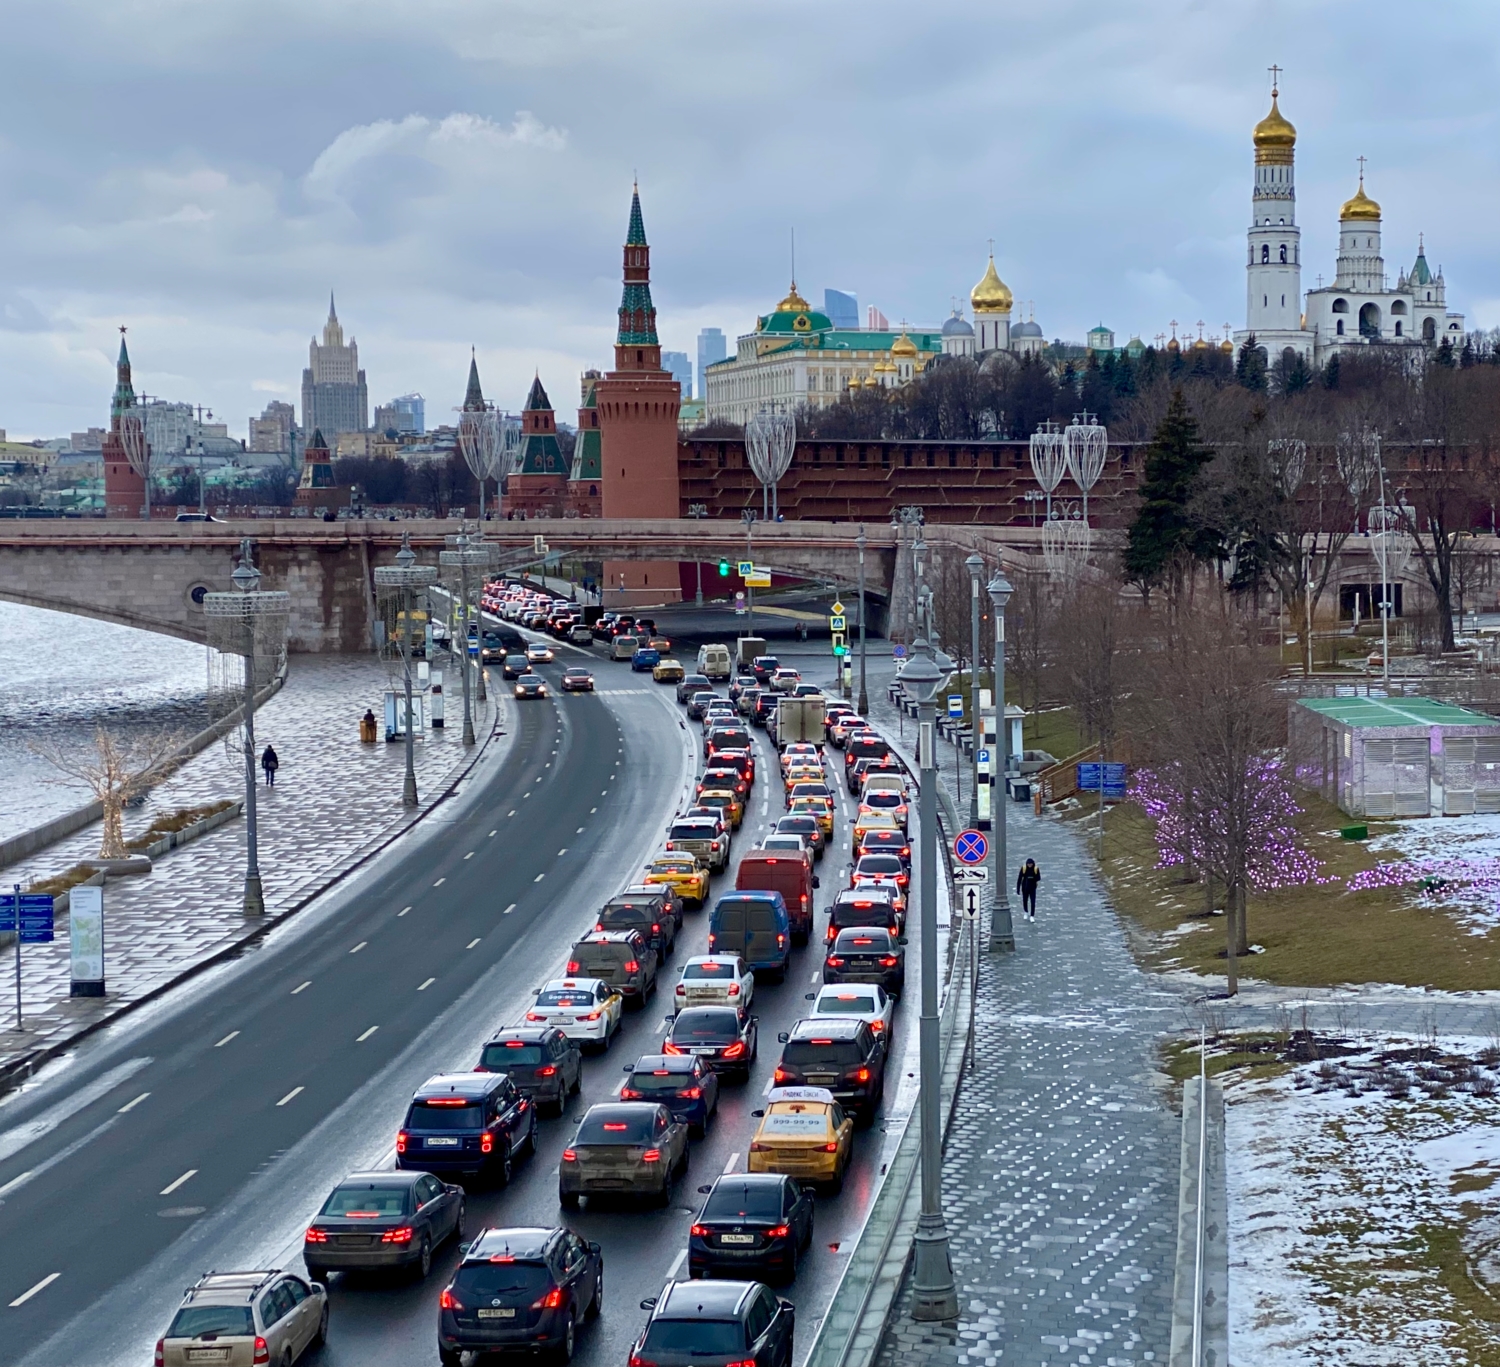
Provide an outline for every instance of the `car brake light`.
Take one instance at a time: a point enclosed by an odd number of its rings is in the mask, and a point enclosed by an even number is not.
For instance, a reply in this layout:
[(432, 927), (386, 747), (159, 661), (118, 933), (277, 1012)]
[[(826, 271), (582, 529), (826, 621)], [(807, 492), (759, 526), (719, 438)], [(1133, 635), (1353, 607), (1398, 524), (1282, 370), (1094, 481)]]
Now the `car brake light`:
[(526, 1017), (527, 1021), (541, 1021), (546, 1019), (545, 1014), (536, 1012), (527, 1012)]
[(657, 923), (653, 923), (652, 928), (652, 932), (654, 935), (660, 933), (660, 925)]
[(722, 1057), (728, 1059), (741, 1057), (745, 1052), (745, 1045), (743, 1041), (737, 1041), (724, 1049)]
[(493, 1137), (492, 1133), (488, 1131), (483, 1131), (480, 1137), (480, 1144), (481, 1152), (486, 1154), (491, 1152), (493, 1148)]
[(404, 1130), (399, 1132), (396, 1141), (396, 1150), (399, 1155), (406, 1152), (408, 1137), (407, 1133)]
[(792, 1075), (780, 1067), (776, 1067), (774, 1074), (774, 1082), (781, 1083), (789, 1080)]
[(872, 1033), (881, 1033), (884, 1029), (884, 1021), (877, 1018), (870, 1022)]
[(305, 1243), (326, 1243), (329, 1237), (325, 1231), (315, 1228), (308, 1228), (305, 1234)]
[(628, 1367), (657, 1367), (656, 1363), (632, 1352), (629, 1359)]
[(577, 1157), (576, 1150), (570, 1148), (564, 1150), (561, 1156), (563, 1162), (577, 1162)]
[(270, 1359), (268, 1343), (264, 1337), (257, 1335), (254, 1340), (252, 1362), (258, 1366), (262, 1364), (269, 1364)]
[(381, 1243), (408, 1243), (412, 1240), (414, 1231), (413, 1227), (408, 1226), (394, 1229), (383, 1233), (381, 1237)]
[(556, 1075), (557, 1069), (555, 1065), (545, 1065), (536, 1069), (536, 1076), (541, 1077), (550, 1077)]
[(596, 1021), (601, 1018), (602, 1011), (596, 1010), (581, 1017), (582, 1020), (588, 1022)]
[(562, 1288), (554, 1287), (541, 1298), (534, 1302), (532, 1308), (545, 1309), (555, 1309), (561, 1307), (563, 1296)]
[(844, 966), (844, 960), (840, 957), (829, 955), (826, 960), (826, 966), (837, 968)]
[(699, 1224), (694, 1224), (689, 1231), (692, 1237), (706, 1237), (710, 1232), (707, 1227)]
[(727, 992), (727, 996), (732, 997), (740, 995), (741, 988), (739, 983), (734, 983), (729, 985)]
[(570, 960), (567, 965), (566, 972), (570, 974), (577, 974), (581, 973), (581, 962), (576, 960)]
[(838, 1143), (835, 1141), (826, 1143), (823, 1147), (823, 1152), (836, 1153), (838, 1148)]
[(156, 1367), (164, 1367), (164, 1340), (160, 1339), (156, 1342), (154, 1362)]
[(463, 1309), (462, 1303), (457, 1300), (453, 1293), (451, 1288), (444, 1288), (440, 1296), (440, 1308), (446, 1310)]
[(702, 1089), (697, 1086), (693, 1086), (678, 1094), (687, 1099), (700, 1099), (702, 1095)]
[(669, 1041), (665, 1041), (663, 1047), (664, 1054), (680, 1055), (685, 1052), (682, 1048)]
[(783, 1224), (772, 1228), (767, 1231), (769, 1237), (776, 1238), (782, 1238), (787, 1237), (790, 1233), (790, 1226)]
[(880, 962), (883, 967), (893, 967), (897, 966), (899, 961), (897, 956), (887, 956), (881, 958)]
[(643, 1161), (649, 1163), (659, 1162), (662, 1156), (660, 1149), (652, 1148), (644, 1151), (641, 1156)]
[(753, 1140), (749, 1147), (751, 1152), (769, 1152), (771, 1147)]
[(665, 846), (665, 849), (669, 851), (673, 850), (675, 847), (672, 841), (668, 841)]
[(628, 973), (636, 973), (640, 971), (640, 963), (636, 960), (632, 959), (627, 961), (624, 965), (624, 970)]
[(853, 1073), (853, 1080), (860, 1083), (867, 1083), (870, 1079), (870, 1070), (867, 1068), (860, 1068)]
[(685, 987), (682, 983), (678, 983), (675, 989), (675, 995), (682, 996), (686, 996), (686, 991)]
[(707, 944), (709, 952), (712, 953), (716, 942), (716, 934), (713, 932), (709, 932), (707, 939)]
[(643, 1094), (633, 1089), (623, 1086), (619, 1094), (622, 1100), (641, 1100)]

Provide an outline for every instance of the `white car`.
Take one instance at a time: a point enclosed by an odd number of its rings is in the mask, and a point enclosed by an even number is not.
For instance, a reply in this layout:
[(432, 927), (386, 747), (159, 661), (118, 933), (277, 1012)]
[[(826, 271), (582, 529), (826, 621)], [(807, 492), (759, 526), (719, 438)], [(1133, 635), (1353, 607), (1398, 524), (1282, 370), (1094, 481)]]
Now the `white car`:
[(822, 753), (815, 744), (808, 742), (796, 742), (788, 745), (781, 755), (781, 768), (784, 776), (794, 764), (822, 767)]
[(554, 659), (554, 651), (544, 643), (532, 643), (527, 646), (526, 655), (528, 662), (532, 664), (541, 663), (551, 663)]
[(759, 847), (764, 850), (793, 851), (806, 854), (810, 853), (807, 839), (800, 835), (789, 833), (772, 833), (764, 837)]
[(682, 967), (673, 995), (674, 1013), (690, 1006), (728, 1006), (748, 1010), (754, 995), (755, 978), (739, 955), (715, 954), (691, 957)]
[(810, 1017), (857, 1017), (868, 1022), (873, 1032), (880, 1036), (887, 1049), (889, 1049), (893, 1022), (894, 1002), (878, 984), (867, 983), (827, 984), (818, 991)]
[(535, 1004), (525, 1015), (527, 1024), (543, 1024), (560, 1029), (565, 1036), (581, 1043), (593, 1043), (605, 1049), (620, 1027), (623, 1010), (622, 995), (597, 978), (566, 978), (548, 981), (538, 993)]

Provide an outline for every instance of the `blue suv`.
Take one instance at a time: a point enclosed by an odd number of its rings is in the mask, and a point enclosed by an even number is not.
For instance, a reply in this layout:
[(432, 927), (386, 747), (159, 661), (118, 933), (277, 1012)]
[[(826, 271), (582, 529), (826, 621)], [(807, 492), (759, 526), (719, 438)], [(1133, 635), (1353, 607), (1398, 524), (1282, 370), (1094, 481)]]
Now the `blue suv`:
[(448, 1173), (482, 1180), (493, 1178), (502, 1186), (511, 1180), (513, 1159), (534, 1151), (536, 1132), (535, 1108), (530, 1099), (518, 1090), (506, 1072), (441, 1074), (428, 1079), (415, 1093), (396, 1141), (397, 1168), (441, 1174)]
[(641, 647), (634, 652), (631, 662), (633, 672), (645, 672), (652, 671), (662, 658), (659, 650), (647, 647)]
[(647, 1054), (623, 1069), (629, 1076), (619, 1093), (621, 1101), (647, 1101), (666, 1106), (674, 1118), (688, 1124), (691, 1136), (701, 1138), (711, 1117), (716, 1113), (719, 1094), (719, 1079), (702, 1057), (690, 1054)]

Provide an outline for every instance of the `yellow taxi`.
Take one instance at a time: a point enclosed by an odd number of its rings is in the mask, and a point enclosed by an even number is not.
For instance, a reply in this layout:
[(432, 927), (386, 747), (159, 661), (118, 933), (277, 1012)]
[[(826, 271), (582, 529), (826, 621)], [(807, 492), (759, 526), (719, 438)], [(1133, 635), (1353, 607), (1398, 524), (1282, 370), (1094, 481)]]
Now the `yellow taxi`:
[(788, 815), (809, 815), (816, 819), (825, 839), (831, 838), (834, 824), (832, 807), (828, 799), (815, 796), (793, 797), (789, 804)]
[(868, 834), (874, 831), (890, 831), (901, 834), (901, 827), (894, 817), (884, 811), (862, 810), (856, 819), (853, 829), (853, 840), (854, 848), (858, 848)]
[(819, 780), (806, 780), (793, 785), (788, 794), (789, 802), (807, 798), (817, 798), (824, 802), (831, 820), (836, 811), (836, 801), (832, 791), (826, 782)]
[(738, 829), (744, 817), (744, 804), (738, 795), (731, 789), (709, 788), (700, 793), (696, 805), (720, 807), (728, 813), (731, 828)]
[(682, 663), (672, 658), (662, 658), (653, 668), (652, 673), (653, 681), (657, 683), (680, 683), (685, 677), (685, 670)]
[(796, 784), (806, 782), (823, 782), (826, 776), (821, 767), (814, 767), (802, 765), (796, 765), (784, 771), (784, 786), (789, 794)]
[(705, 903), (709, 890), (710, 878), (708, 870), (692, 854), (672, 855), (657, 856), (647, 866), (642, 881), (646, 884), (662, 884), (670, 887), (688, 904), (699, 907)]
[(772, 1089), (749, 1149), (748, 1170), (753, 1173), (781, 1173), (806, 1181), (826, 1183), (835, 1193), (841, 1189), (852, 1151), (853, 1122), (828, 1089), (817, 1087), (782, 1087)]

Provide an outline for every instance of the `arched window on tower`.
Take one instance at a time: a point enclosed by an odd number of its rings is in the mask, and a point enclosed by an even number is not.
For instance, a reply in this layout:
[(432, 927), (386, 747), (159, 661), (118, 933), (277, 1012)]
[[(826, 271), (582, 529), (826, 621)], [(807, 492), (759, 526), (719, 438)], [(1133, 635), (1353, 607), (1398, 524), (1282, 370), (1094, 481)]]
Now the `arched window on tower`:
[(1261, 259), (1262, 263), (1269, 263), (1270, 259), (1270, 249), (1268, 244), (1263, 244), (1261, 251)]
[(1336, 327), (1336, 331), (1337, 335), (1342, 336), (1345, 334), (1345, 324), (1343, 319), (1338, 319)]
[(1280, 245), (1279, 254), (1280, 262), (1284, 264), (1288, 262), (1288, 252), (1287, 245), (1284, 243)]

